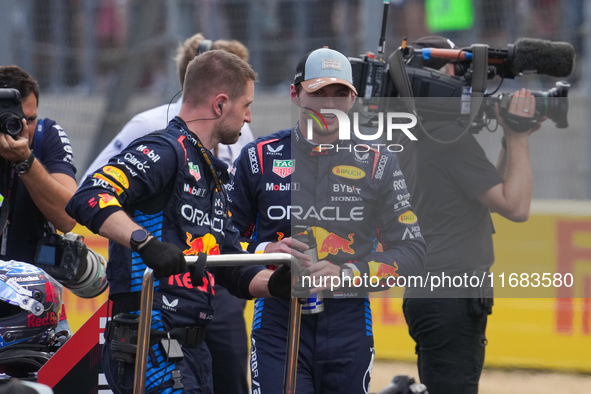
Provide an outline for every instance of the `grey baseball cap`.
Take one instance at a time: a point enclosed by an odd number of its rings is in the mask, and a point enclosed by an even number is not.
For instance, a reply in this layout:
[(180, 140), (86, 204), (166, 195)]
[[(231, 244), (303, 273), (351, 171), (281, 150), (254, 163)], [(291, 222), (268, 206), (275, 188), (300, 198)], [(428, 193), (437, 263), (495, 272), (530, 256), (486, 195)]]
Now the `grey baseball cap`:
[(347, 57), (335, 50), (324, 47), (308, 53), (301, 59), (296, 68), (296, 73), (294, 79), (294, 84), (300, 83), (304, 90), (310, 93), (315, 91), (325, 86), (333, 84), (342, 84), (347, 86), (356, 94), (358, 94), (353, 84), (351, 65)]

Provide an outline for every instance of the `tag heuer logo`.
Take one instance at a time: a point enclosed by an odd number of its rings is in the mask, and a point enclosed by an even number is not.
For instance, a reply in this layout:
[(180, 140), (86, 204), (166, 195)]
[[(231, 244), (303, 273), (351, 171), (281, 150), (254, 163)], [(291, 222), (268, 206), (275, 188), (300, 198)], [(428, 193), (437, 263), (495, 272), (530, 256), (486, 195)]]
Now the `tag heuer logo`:
[(189, 162), (188, 165), (189, 169), (189, 173), (194, 177), (196, 181), (200, 181), (199, 180), (201, 177), (198, 165), (195, 165), (191, 162)]
[(273, 166), (272, 171), (283, 178), (284, 178), (292, 174), (295, 170), (295, 160), (291, 159), (293, 160), (274, 160), (273, 162)]

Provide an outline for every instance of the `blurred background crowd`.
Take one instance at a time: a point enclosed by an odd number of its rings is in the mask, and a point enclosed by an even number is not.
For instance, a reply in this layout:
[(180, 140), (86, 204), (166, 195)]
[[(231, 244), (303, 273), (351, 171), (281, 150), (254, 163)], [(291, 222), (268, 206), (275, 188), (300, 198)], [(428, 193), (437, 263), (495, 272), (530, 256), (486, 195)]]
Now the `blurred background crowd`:
[[(353, 57), (378, 49), (384, 2), (367, 0), (68, 0), (0, 0), (0, 64), (18, 64), (37, 79), (43, 92), (39, 110), (42, 115), (58, 119), (70, 137), (75, 153), (75, 162), (80, 177), (93, 159), (131, 117), (142, 110), (169, 102), (178, 91), (174, 54), (178, 43), (197, 32), (210, 39), (236, 39), (244, 43), (250, 51), (250, 62), (259, 75), (253, 113), (252, 129), (255, 135), (267, 134), (290, 124), (288, 90), (294, 74), (293, 66), (302, 55), (312, 49), (326, 45)], [(577, 68), (568, 81), (572, 84), (569, 117), (571, 128), (557, 131), (548, 121), (549, 132), (539, 133), (532, 141), (535, 198), (588, 199), (591, 195), (591, 145), (585, 129), (589, 73), (585, 60), (589, 55), (591, 6), (580, 0), (392, 0), (389, 5), (385, 52), (386, 57), (400, 45), (404, 37), (412, 40), (428, 34), (446, 35), (460, 47), (483, 42), (492, 47), (505, 48), (520, 36), (570, 42), (577, 50)], [(554, 78), (534, 75), (506, 81), (501, 90), (512, 91), (519, 86), (544, 91), (554, 86)], [(479, 137), (491, 158), (496, 155), (500, 134), (483, 131)]]

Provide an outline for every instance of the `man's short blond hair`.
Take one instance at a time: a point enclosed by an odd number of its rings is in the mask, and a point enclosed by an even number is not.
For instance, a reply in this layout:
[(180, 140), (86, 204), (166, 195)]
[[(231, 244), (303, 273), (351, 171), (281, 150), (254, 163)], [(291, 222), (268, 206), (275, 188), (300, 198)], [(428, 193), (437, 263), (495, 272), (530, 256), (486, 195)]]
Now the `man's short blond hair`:
[[(193, 60), (197, 54), (199, 47), (205, 38), (201, 33), (197, 33), (178, 46), (175, 58), (180, 85), (183, 87), (188, 63)], [(249, 51), (243, 44), (236, 40), (220, 40), (213, 41), (211, 49), (223, 50), (235, 54), (243, 60), (247, 62), (249, 58)]]
[(204, 104), (218, 94), (223, 93), (227, 95), (230, 100), (236, 100), (245, 94), (248, 81), (256, 81), (257, 75), (248, 63), (232, 53), (222, 50), (210, 50), (196, 57), (188, 64), (183, 89), (183, 104), (187, 103), (193, 106), (198, 106)]

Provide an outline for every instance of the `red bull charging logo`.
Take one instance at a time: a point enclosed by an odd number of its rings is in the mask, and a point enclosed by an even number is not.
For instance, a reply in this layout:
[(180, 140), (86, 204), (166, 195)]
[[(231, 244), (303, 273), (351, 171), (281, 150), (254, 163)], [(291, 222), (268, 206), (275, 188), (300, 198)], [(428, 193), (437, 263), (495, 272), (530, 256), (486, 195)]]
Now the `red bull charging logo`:
[(193, 237), (188, 231), (186, 234), (187, 238), (186, 243), (190, 247), (182, 252), (186, 255), (191, 256), (196, 255), (201, 252), (203, 252), (209, 255), (219, 255), (220, 253), (219, 246), (215, 238), (212, 234), (208, 233), (201, 237)]
[(379, 262), (374, 261), (370, 261), (368, 264), (371, 277), (378, 277), (380, 285), (386, 285), (388, 277), (399, 277), (398, 270), (398, 266), (396, 262), (391, 265)]
[(318, 247), (318, 258), (323, 259), (330, 255), (335, 255), (339, 253), (339, 251), (350, 254), (354, 254), (355, 252), (351, 246), (354, 241), (354, 233), (348, 234), (348, 239), (331, 232), (329, 232), (320, 227), (314, 227), (314, 233)]

